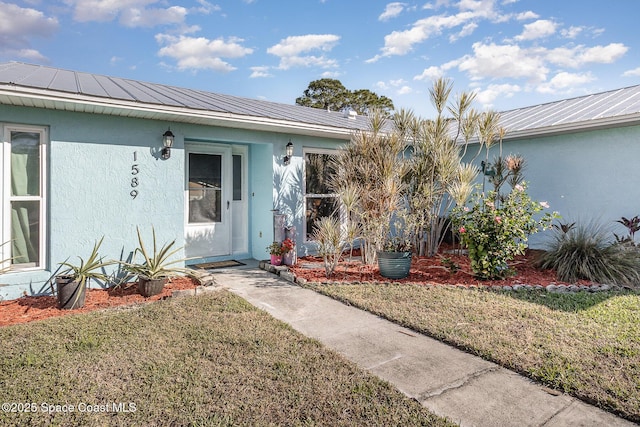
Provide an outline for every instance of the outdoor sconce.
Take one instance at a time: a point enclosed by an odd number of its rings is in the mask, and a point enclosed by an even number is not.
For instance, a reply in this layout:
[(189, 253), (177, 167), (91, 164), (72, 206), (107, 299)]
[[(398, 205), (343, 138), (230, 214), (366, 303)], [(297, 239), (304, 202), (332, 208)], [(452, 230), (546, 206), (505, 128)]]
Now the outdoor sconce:
[(170, 151), (172, 146), (174, 142), (174, 134), (170, 131), (170, 127), (163, 135), (163, 148), (161, 154), (161, 155), (163, 159), (169, 159), (170, 157)]
[(289, 141), (286, 145), (286, 154), (283, 159), (284, 166), (285, 165), (289, 165), (291, 159), (293, 155), (293, 144), (290, 139)]

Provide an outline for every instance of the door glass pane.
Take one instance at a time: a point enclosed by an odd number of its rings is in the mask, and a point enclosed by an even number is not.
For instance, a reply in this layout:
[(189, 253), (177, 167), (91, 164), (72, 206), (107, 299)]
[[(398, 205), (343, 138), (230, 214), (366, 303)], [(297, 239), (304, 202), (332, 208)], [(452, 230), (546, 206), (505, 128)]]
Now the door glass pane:
[(40, 214), (40, 201), (17, 201), (11, 203), (11, 228), (12, 264), (31, 264), (34, 266), (39, 266), (39, 246), (40, 238), (39, 234), (40, 226), (39, 222)]
[(233, 165), (233, 200), (236, 201), (242, 200), (242, 155), (232, 155)]
[(210, 223), (222, 221), (222, 155), (216, 155), (189, 153), (189, 178), (188, 182), (189, 202), (189, 223)]
[(38, 196), (40, 193), (40, 134), (35, 132), (25, 132), (11, 131), (11, 196)]

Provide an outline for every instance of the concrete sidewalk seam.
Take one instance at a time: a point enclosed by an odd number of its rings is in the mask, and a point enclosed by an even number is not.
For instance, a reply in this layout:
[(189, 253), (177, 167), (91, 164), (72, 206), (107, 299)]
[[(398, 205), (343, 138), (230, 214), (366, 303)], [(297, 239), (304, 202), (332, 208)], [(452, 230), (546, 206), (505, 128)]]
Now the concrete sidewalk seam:
[(545, 427), (559, 415), (563, 412), (565, 411), (576, 404), (576, 401), (572, 399), (568, 401), (568, 403), (560, 408), (548, 418), (541, 423), (540, 427)]
[(422, 403), (434, 397), (440, 396), (450, 391), (456, 390), (466, 386), (475, 379), (490, 373), (496, 372), (503, 369), (497, 366), (492, 366), (472, 373), (464, 377), (459, 380), (434, 390), (421, 394), (418, 398)]

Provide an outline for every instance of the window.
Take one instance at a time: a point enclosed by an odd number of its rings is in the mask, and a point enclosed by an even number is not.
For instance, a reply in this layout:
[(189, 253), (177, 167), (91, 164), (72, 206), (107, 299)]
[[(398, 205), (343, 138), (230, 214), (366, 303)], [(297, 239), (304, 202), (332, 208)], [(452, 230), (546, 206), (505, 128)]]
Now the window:
[(209, 154), (189, 153), (188, 173), (189, 175), (189, 210), (188, 215), (190, 224), (201, 223), (218, 223), (222, 221), (222, 155), (216, 154)]
[(330, 192), (328, 183), (330, 178), (334, 171), (330, 164), (330, 160), (333, 156), (332, 152), (310, 151), (305, 151), (305, 198), (306, 240), (312, 240), (314, 225), (319, 218), (330, 216), (339, 216), (338, 206), (339, 207), (338, 195)]
[(2, 218), (1, 243), (10, 242), (0, 247), (1, 255), (0, 260), (4, 260), (4, 267), (8, 265), (14, 270), (33, 268), (43, 268), (45, 259), (45, 185), (46, 133), (43, 127), (4, 126), (1, 159), (4, 172), (2, 176)]

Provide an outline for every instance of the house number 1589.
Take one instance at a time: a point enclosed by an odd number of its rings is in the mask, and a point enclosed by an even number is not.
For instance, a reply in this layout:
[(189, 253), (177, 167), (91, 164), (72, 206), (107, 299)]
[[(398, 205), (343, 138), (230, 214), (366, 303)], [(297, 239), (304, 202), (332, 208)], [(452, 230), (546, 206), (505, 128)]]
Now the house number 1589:
[(138, 194), (138, 190), (136, 188), (139, 184), (139, 178), (135, 175), (138, 175), (139, 171), (139, 167), (137, 163), (137, 152), (133, 151), (133, 158), (134, 164), (132, 164), (131, 169), (131, 175), (134, 175), (132, 176), (130, 184), (133, 189), (131, 190), (130, 194), (133, 200), (136, 198)]

